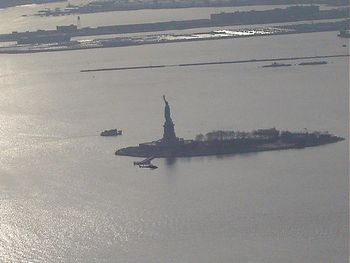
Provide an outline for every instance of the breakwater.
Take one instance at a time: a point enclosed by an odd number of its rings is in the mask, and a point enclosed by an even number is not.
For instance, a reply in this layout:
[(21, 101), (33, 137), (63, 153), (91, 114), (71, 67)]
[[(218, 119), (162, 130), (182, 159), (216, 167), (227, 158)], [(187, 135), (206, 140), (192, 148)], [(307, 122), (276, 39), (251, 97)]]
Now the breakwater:
[(177, 67), (181, 67), (204, 66), (213, 65), (228, 64), (251, 63), (265, 62), (284, 61), (302, 60), (307, 59), (336, 58), (345, 57), (349, 57), (349, 54), (338, 54), (336, 55), (311, 56), (295, 57), (274, 58), (262, 59), (239, 60), (227, 61), (223, 61), (201, 62), (195, 63), (173, 64), (164, 65), (146, 66), (142, 66), (120, 67), (106, 68), (90, 69), (86, 69), (80, 71), (86, 73), (90, 72), (113, 71), (131, 70), (146, 69)]

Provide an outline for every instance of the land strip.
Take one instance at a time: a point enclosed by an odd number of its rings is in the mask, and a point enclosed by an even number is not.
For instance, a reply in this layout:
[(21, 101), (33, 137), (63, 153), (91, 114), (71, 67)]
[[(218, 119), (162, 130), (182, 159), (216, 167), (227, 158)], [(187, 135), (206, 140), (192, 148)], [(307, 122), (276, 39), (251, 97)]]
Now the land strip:
[[(307, 24), (298, 24), (272, 27), (256, 28), (224, 30), (217, 30), (203, 33), (181, 34), (164, 34), (150, 35), (131, 37), (122, 37), (102, 39), (72, 41), (61, 43), (49, 44), (45, 43), (41, 44), (34, 43), (30, 44), (16, 45), (0, 47), (0, 53), (7, 54), (35, 53), (40, 52), (49, 52), (75, 50), (103, 48), (132, 46), (143, 45), (172, 43), (211, 40), (230, 39), (247, 37), (270, 36), (316, 32), (335, 31), (342, 29), (349, 24), (349, 20), (342, 20), (344, 21)], [(337, 37), (335, 32), (334, 36)]]
[(92, 36), (114, 34), (136, 33), (162, 31), (191, 29), (228, 26), (245, 25), (270, 24), (275, 23), (289, 23), (301, 21), (310, 21), (336, 19), (342, 19), (349, 18), (350, 13), (350, 8), (345, 8), (326, 10), (320, 10), (318, 6), (295, 6), (282, 9), (274, 9), (262, 11), (255, 11), (228, 13), (212, 14), (209, 19), (200, 19), (160, 22), (136, 24), (117, 25), (107, 26), (101, 26), (94, 28), (89, 27), (79, 28), (75, 25), (65, 26), (57, 26), (56, 30), (40, 30), (29, 32), (14, 32), (10, 34), (0, 34), (0, 41), (4, 42), (20, 41), (27, 39), (41, 43), (42, 39), (48, 40), (51, 38), (54, 43), (58, 37), (64, 41), (68, 37)]

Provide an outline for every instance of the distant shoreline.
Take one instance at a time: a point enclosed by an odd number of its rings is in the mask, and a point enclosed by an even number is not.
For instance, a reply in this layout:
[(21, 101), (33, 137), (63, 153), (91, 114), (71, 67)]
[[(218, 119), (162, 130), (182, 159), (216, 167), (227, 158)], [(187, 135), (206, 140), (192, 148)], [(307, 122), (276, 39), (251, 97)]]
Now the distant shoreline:
[(0, 3), (0, 9), (4, 9), (12, 7), (27, 5), (34, 4), (42, 4), (58, 2), (65, 2), (68, 0), (1, 0)]
[[(72, 41), (64, 43), (52, 45), (23, 45), (25, 46), (18, 45), (7, 47), (0, 47), (0, 54), (17, 54), (36, 53), (47, 52), (66, 51), (81, 50), (103, 48), (108, 48), (123, 47), (144, 45), (157, 44), (177, 43), (186, 42), (231, 39), (238, 38), (270, 36), (321, 32), (333, 31), (337, 31), (338, 29), (331, 27), (313, 24), (313, 28), (304, 29), (302, 25), (296, 25), (296, 28), (292, 25), (280, 27), (273, 27), (273, 29), (280, 29), (274, 32), (270, 27), (271, 32), (265, 31), (268, 33), (255, 33), (248, 35), (241, 34), (223, 35), (225, 36), (219, 34), (215, 35), (214, 31), (210, 32), (184, 35), (168, 35), (168, 38), (164, 38), (160, 39), (159, 37), (164, 36), (164, 34), (158, 35), (149, 35), (137, 37), (121, 38), (99, 39), (92, 40), (88, 43), (84, 42)], [(203, 34), (203, 38), (194, 38), (193, 35), (198, 35)], [(244, 32), (244, 29), (234, 29), (239, 33)], [(268, 30), (268, 28), (262, 29), (259, 30)], [(207, 34), (211, 36), (204, 36)]]
[(241, 1), (237, 0), (225, 1), (218, 0), (206, 1), (178, 1), (168, 2), (154, 1), (126, 2), (122, 2), (110, 0), (102, 2), (96, 1), (82, 5), (69, 5), (64, 9), (55, 9), (41, 10), (34, 15), (39, 16), (51, 16), (74, 15), (97, 13), (105, 12), (122, 11), (149, 10), (179, 9), (196, 8), (234, 7), (238, 7), (262, 5), (270, 6), (281, 5), (301, 5), (320, 4), (332, 6), (347, 6), (349, 3), (345, 0), (338, 0), (338, 2), (331, 0), (251, 0)]

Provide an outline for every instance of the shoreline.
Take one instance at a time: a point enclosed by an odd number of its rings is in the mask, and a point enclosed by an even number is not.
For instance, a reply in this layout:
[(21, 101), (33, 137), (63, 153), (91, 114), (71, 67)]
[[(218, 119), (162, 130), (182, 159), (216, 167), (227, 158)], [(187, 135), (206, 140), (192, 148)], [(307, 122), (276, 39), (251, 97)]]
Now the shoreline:
[[(116, 151), (115, 154), (116, 156), (139, 157), (144, 157), (146, 158), (150, 156), (154, 156), (156, 158), (180, 158), (197, 157), (212, 156), (235, 155), (249, 153), (255, 153), (272, 151), (293, 150), (301, 150), (307, 148), (315, 147), (320, 146), (324, 146), (329, 144), (333, 144), (345, 140), (344, 138), (339, 138), (333, 141), (316, 143), (303, 146), (299, 146), (295, 144), (271, 145), (262, 145), (250, 148), (234, 150), (230, 149), (223, 150), (222, 152), (216, 151), (211, 151), (199, 153), (193, 152), (186, 154), (181, 153), (177, 154), (178, 153), (172, 153), (171, 151), (167, 151), (166, 154), (162, 153), (158, 155), (152, 152), (151, 154), (146, 152), (137, 153), (137, 152), (132, 153), (132, 151), (139, 150), (139, 146), (129, 147), (123, 148)], [(131, 151), (131, 152), (126, 151)]]
[[(48, 52), (65, 51), (82, 50), (102, 48), (110, 48), (157, 44), (162, 44), (186, 42), (230, 39), (252, 37), (273, 36), (295, 34), (338, 31), (339, 23), (324, 23), (319, 24), (313, 24), (311, 28), (303, 29), (304, 24), (271, 27), (265, 28), (257, 28), (253, 29), (243, 29), (225, 30), (228, 34), (220, 34), (220, 30), (207, 32), (178, 35), (170, 34), (166, 35), (162, 34), (131, 37), (103, 39), (98, 39), (90, 40), (87, 42), (72, 41), (59, 44), (49, 45), (45, 44), (39, 45), (32, 44), (21, 46), (17, 45), (6, 47), (0, 47), (0, 54), (20, 54), (35, 53)], [(347, 20), (339, 22), (341, 24), (348, 21)]]

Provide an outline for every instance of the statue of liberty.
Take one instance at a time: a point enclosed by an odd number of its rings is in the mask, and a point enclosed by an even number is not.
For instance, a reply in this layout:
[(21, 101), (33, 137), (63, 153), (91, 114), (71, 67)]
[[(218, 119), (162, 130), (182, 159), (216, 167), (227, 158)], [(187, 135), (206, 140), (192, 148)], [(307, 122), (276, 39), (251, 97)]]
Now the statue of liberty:
[(165, 103), (164, 117), (165, 117), (166, 122), (168, 122), (173, 123), (171, 117), (170, 108), (169, 104), (164, 95), (163, 94), (163, 99)]
[(165, 107), (164, 112), (165, 122), (163, 126), (164, 128), (163, 141), (168, 142), (169, 142), (173, 141), (177, 139), (175, 133), (174, 126), (173, 122), (171, 118), (171, 113), (169, 104), (164, 95), (163, 94), (163, 99), (165, 103)]

